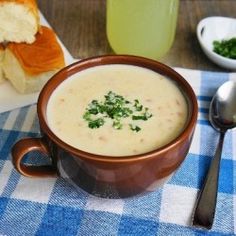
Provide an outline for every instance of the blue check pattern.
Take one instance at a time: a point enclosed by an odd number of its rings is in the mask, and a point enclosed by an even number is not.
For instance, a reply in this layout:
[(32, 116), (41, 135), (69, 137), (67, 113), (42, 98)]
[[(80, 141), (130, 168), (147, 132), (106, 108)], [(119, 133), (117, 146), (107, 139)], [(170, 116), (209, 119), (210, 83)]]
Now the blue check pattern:
[[(132, 236), (175, 235), (236, 235), (236, 132), (230, 131), (227, 134), (223, 151), (220, 173), (218, 199), (214, 224), (212, 230), (208, 231), (191, 227), (191, 217), (198, 191), (202, 184), (215, 151), (219, 135), (210, 125), (208, 121), (208, 113), (210, 100), (218, 87), (227, 80), (236, 80), (236, 74), (209, 72), (205, 72), (175, 68), (179, 73), (183, 75), (192, 86), (196, 93), (199, 105), (199, 112), (196, 130), (190, 151), (184, 162), (169, 182), (159, 189), (146, 195), (123, 199), (101, 199), (90, 195), (79, 189), (75, 188), (60, 178), (34, 179), (24, 177), (17, 173), (11, 163), (11, 147), (18, 140), (24, 137), (35, 137), (40, 136), (35, 104), (0, 114), (0, 235), (39, 235), (54, 235), (59, 236), (70, 235), (93, 236), (128, 235)], [(25, 157), (25, 162), (37, 164), (44, 163), (46, 159), (41, 153), (33, 152)]]

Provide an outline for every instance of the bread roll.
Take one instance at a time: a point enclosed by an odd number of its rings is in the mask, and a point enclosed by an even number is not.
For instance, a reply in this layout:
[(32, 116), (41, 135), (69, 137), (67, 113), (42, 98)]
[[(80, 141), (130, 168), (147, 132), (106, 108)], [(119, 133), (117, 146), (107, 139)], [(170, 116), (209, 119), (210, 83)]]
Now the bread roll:
[(4, 48), (0, 43), (0, 85), (4, 80), (3, 71), (2, 67), (4, 54)]
[(35, 39), (35, 35), (39, 30), (40, 25), (39, 20), (39, 15), (37, 5), (35, 0), (0, 0), (0, 42), (8, 41), (11, 42), (21, 42), (32, 43)]
[(40, 91), (46, 82), (59, 70), (65, 66), (64, 57), (62, 49), (57, 41), (55, 33), (50, 29), (44, 26), (41, 27), (42, 33), (36, 34), (36, 40), (33, 44), (19, 43), (21, 44), (13, 43), (9, 43), (6, 48), (4, 57), (3, 68), (6, 78), (9, 79), (13, 86), (21, 93), (30, 93)]

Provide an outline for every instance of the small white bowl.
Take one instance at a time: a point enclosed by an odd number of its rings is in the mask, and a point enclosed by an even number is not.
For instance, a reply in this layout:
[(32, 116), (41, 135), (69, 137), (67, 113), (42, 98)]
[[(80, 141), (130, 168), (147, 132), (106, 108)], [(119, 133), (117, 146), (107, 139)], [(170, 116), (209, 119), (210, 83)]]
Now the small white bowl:
[(216, 17), (208, 17), (203, 19), (198, 23), (197, 28), (197, 37), (199, 41), (200, 45), (202, 49), (208, 57), (211, 60), (218, 65), (225, 68), (232, 70), (236, 70), (236, 59), (230, 59), (222, 56), (218, 54), (213, 51), (213, 41), (217, 40), (220, 41), (223, 39), (226, 40), (236, 37), (236, 19), (232, 18), (214, 16)]

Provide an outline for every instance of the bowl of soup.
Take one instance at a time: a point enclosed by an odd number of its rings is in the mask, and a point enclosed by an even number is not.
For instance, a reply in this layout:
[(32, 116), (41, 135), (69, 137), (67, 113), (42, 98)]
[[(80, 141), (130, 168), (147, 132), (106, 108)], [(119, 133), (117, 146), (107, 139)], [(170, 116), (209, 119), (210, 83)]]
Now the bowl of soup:
[[(169, 67), (156, 61), (140, 57), (123, 55), (101, 56), (79, 61), (63, 69), (50, 79), (41, 92), (38, 101), (37, 108), (42, 138), (27, 138), (18, 141), (12, 148), (12, 160), (15, 167), (21, 174), (31, 177), (38, 177), (59, 176), (67, 180), (76, 187), (96, 196), (114, 198), (127, 197), (155, 190), (171, 177), (184, 160), (188, 152), (196, 125), (198, 108), (196, 97), (191, 87), (182, 76)], [(47, 154), (51, 161), (51, 165), (45, 166), (31, 166), (21, 163), (24, 155), (33, 150), (38, 150)]]

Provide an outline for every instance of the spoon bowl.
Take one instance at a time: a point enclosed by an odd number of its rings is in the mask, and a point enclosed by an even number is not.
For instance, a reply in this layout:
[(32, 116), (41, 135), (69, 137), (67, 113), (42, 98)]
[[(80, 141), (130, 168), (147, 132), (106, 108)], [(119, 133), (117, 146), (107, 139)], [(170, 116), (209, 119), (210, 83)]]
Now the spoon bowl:
[(211, 102), (210, 106), (209, 115), (209, 119), (212, 125), (215, 129), (219, 131), (224, 130), (231, 129), (236, 127), (236, 82), (232, 81), (227, 81), (229, 82), (224, 83), (217, 91)]
[(236, 127), (236, 82), (228, 81), (221, 86), (217, 91), (211, 102), (209, 112), (209, 118), (210, 122), (215, 129), (220, 132), (219, 142), (213, 159), (209, 169), (203, 186), (198, 197), (193, 217), (193, 226), (201, 227), (211, 229), (213, 224), (217, 199), (218, 186), (219, 172), (221, 157), (224, 139), (226, 133), (228, 129), (232, 129)]

